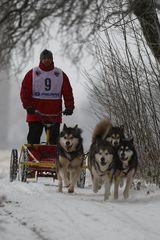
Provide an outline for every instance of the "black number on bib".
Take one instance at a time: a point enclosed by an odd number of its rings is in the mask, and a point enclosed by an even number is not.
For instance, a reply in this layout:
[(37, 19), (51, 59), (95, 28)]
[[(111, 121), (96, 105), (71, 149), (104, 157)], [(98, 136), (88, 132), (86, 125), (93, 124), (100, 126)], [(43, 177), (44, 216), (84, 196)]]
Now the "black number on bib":
[(51, 89), (51, 79), (50, 78), (46, 78), (45, 81), (45, 90), (48, 91)]

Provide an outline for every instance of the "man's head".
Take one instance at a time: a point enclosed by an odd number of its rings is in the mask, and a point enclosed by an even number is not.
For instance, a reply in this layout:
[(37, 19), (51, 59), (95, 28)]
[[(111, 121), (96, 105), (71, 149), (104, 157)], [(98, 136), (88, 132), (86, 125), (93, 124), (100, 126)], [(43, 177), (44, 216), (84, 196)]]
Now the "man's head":
[(46, 49), (42, 51), (40, 55), (40, 61), (45, 65), (50, 65), (53, 61), (53, 56), (52, 52)]

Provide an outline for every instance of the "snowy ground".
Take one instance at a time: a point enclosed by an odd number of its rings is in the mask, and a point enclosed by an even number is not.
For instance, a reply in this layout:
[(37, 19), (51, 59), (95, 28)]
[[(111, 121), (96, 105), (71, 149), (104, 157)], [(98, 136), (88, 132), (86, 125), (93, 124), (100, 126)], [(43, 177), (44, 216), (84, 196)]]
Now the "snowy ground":
[(145, 188), (139, 191), (132, 189), (128, 200), (123, 200), (121, 191), (119, 200), (113, 200), (112, 194), (108, 201), (103, 202), (103, 191), (101, 190), (97, 195), (92, 192), (89, 176), (86, 183), (86, 187), (83, 189), (76, 188), (75, 194), (68, 194), (65, 188), (64, 193), (57, 193), (57, 181), (53, 182), (50, 178), (42, 178), (37, 182), (31, 181), (28, 183), (23, 183), (16, 181), (12, 183), (9, 182), (9, 167), (10, 153), (6, 151), (1, 151), (0, 156), (0, 239), (7, 240), (64, 240), (104, 240), (108, 239), (111, 240), (160, 240), (160, 229), (159, 225), (160, 219), (160, 189), (154, 187), (150, 187), (150, 194), (146, 195), (147, 189)]

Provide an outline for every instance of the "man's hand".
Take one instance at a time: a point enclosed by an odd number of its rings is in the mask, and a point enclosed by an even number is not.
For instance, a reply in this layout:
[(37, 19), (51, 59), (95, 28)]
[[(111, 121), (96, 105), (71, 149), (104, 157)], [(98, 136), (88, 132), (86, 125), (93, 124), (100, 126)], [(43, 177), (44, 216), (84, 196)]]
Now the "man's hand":
[(31, 106), (30, 106), (26, 108), (27, 113), (30, 114), (34, 114), (35, 113), (35, 109)]
[(73, 113), (73, 109), (68, 109), (66, 108), (63, 112), (64, 115), (72, 115)]

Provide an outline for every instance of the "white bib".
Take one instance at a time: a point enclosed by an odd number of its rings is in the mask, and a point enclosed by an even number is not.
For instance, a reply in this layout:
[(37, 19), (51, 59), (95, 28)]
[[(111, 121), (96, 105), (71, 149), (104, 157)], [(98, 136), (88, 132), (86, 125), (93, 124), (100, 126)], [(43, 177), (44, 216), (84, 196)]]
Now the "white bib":
[(38, 67), (34, 67), (36, 68), (33, 68), (32, 85), (32, 96), (33, 98), (44, 99), (62, 99), (61, 92), (63, 81), (63, 74), (61, 69), (55, 68), (52, 70), (47, 72), (42, 70)]

